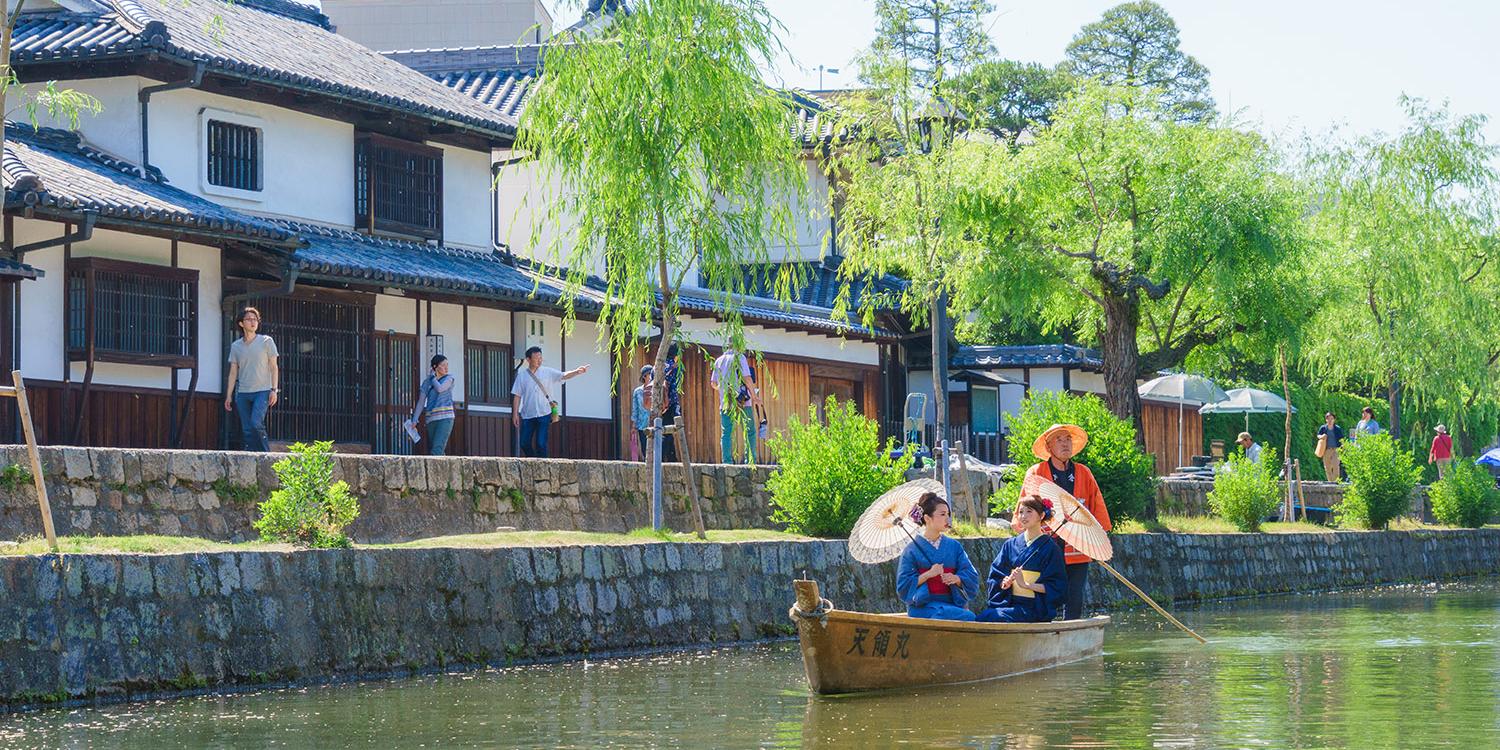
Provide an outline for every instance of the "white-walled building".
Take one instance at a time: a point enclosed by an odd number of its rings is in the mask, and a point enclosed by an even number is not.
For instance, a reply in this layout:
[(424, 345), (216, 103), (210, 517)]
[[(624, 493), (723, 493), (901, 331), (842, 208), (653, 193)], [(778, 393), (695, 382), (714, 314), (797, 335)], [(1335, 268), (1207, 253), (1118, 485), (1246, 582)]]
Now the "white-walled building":
[(234, 447), (238, 422), (221, 407), (232, 316), (242, 305), (256, 305), (281, 352), (282, 399), (267, 419), (273, 441), (327, 439), (384, 453), (412, 450), (400, 427), (431, 353), (442, 351), (452, 362), (460, 420), (452, 451), (510, 454), (509, 386), (518, 350), (539, 342), (554, 366), (595, 365), (559, 394), (569, 418), (553, 441), (556, 455), (611, 457), (617, 453), (609, 358), (597, 353), (590, 322), (564, 342), (554, 323), (560, 286), (496, 248), (491, 155), (512, 142), (515, 120), (333, 32), (318, 9), (287, 0), (195, 0), (185, 3), (126, 0), (59, 0), (30, 5), (16, 23), (12, 62), (22, 82), (52, 81), (98, 98), (104, 110), (81, 118), (76, 132), (7, 122), (5, 253), (0, 268), (0, 366), (22, 368), (31, 387), (39, 429), (45, 442), (132, 446)]

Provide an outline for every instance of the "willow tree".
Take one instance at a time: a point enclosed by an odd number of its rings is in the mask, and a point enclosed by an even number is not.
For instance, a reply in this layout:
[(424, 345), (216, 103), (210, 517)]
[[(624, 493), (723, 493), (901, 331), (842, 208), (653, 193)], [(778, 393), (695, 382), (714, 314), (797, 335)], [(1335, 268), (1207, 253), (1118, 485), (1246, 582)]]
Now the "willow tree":
[[(876, 4), (879, 32), (870, 50), (859, 60), (865, 89), (840, 99), (842, 124), (849, 136), (829, 155), (827, 169), (839, 186), (834, 213), (845, 258), (839, 272), (846, 279), (895, 273), (908, 280), (899, 304), (915, 320), (926, 316), (931, 322), (933, 393), (938, 440), (944, 438), (948, 420), (945, 354), (949, 328), (947, 301), (953, 292), (958, 260), (973, 241), (963, 200), (965, 186), (977, 183), (978, 153), (995, 145), (988, 140), (978, 141), (962, 136), (965, 118), (949, 97), (951, 79), (992, 49), (981, 22), (992, 6), (983, 0), (883, 0)], [(873, 323), (874, 295), (866, 295), (861, 313), (867, 324)]]
[[(566, 326), (571, 325), (579, 297), (604, 299), (598, 310), (601, 340), (614, 351), (616, 368), (631, 359), (643, 326), (654, 320), (662, 327), (654, 362), (661, 373), (667, 348), (678, 334), (679, 292), (690, 275), (712, 295), (731, 343), (742, 336), (738, 299), (749, 291), (743, 264), (768, 262), (775, 244), (787, 244), (794, 212), (806, 187), (799, 145), (791, 136), (789, 101), (763, 84), (759, 72), (781, 51), (776, 24), (760, 0), (641, 0), (603, 26), (580, 36), (566, 32), (544, 48), (541, 76), (521, 118), (516, 148), (531, 159), (542, 208), (532, 218), (533, 242), (564, 262)], [(665, 406), (664, 378), (657, 378), (653, 401), (658, 412)], [(777, 278), (778, 294), (790, 297), (788, 269)], [(602, 268), (602, 288), (594, 288), (589, 270)]]
[(1337, 385), (1385, 392), (1389, 406), (1388, 427), (1399, 434), (1403, 392), (1425, 402), (1444, 401), (1450, 424), (1482, 400), (1493, 404), (1500, 359), (1500, 247), (1495, 238), (1497, 172), (1493, 163), (1500, 150), (1484, 138), (1486, 118), (1477, 115), (1459, 116), (1416, 99), (1402, 99), (1409, 121), (1402, 132), (1389, 136), (1321, 139), (1310, 151), (1308, 166), (1318, 197), (1314, 221), (1322, 251), (1316, 256), (1318, 275), (1330, 289), (1329, 302), (1311, 319), (1304, 366), (1315, 379)]
[(1296, 185), (1281, 170), (1276, 152), (1255, 134), (1213, 124), (1182, 124), (1164, 116), (1151, 91), (1089, 84), (1068, 100), (1033, 144), (1013, 153), (992, 153), (983, 210), (991, 223), (977, 252), (965, 260), (961, 303), (990, 319), (1033, 316), (1049, 329), (1071, 329), (1101, 345), (1107, 404), (1116, 415), (1133, 421), (1142, 436), (1137, 380), (1164, 368), (1181, 367), (1193, 351), (1263, 327), (1268, 320), (1283, 318), (1297, 291), (1288, 287), (1280, 267), (1301, 245), (1303, 203)]

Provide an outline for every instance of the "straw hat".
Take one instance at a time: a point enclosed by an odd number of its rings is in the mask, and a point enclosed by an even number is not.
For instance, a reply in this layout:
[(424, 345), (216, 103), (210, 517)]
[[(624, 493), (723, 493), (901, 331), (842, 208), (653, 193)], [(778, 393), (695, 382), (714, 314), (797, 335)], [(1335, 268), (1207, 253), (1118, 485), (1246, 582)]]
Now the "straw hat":
[(1240, 432), (1236, 440), (1237, 443), (1240, 443), (1254, 440), (1249, 432)]
[(1032, 445), (1032, 452), (1035, 457), (1041, 460), (1047, 460), (1050, 456), (1047, 446), (1052, 437), (1061, 432), (1067, 432), (1072, 436), (1075, 455), (1081, 452), (1088, 441), (1087, 433), (1081, 427), (1071, 424), (1054, 424), (1038, 436)]
[(1447, 434), (1448, 430), (1444, 425), (1440, 424), (1435, 427), (1435, 431), (1442, 434)]

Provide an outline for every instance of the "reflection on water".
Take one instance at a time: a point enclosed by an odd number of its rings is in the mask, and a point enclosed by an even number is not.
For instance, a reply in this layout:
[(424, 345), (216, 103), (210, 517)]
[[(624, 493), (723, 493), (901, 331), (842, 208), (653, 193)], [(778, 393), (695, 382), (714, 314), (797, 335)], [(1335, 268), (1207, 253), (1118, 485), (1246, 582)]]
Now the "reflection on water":
[(399, 681), (191, 699), (0, 718), (0, 747), (179, 748), (724, 747), (1183, 748), (1500, 748), (1500, 666), (1496, 642), (1500, 621), (1500, 582), (1485, 583), (1235, 602), (1188, 610), (1186, 619), (1212, 642), (1205, 648), (1143, 612), (1121, 615), (1106, 635), (1105, 656), (1052, 670), (981, 684), (838, 698), (809, 697), (795, 644), (510, 669)]

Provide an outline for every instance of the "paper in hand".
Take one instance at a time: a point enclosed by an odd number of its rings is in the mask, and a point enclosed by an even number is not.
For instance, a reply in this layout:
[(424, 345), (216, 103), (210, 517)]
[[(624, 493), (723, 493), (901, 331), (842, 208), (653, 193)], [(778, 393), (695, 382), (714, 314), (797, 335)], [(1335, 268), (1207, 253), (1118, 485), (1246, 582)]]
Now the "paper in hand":
[(402, 425), (406, 433), (413, 443), (415, 444), (420, 442), (421, 436), (415, 426), (415, 422), (411, 419), (403, 421)]

